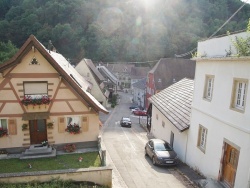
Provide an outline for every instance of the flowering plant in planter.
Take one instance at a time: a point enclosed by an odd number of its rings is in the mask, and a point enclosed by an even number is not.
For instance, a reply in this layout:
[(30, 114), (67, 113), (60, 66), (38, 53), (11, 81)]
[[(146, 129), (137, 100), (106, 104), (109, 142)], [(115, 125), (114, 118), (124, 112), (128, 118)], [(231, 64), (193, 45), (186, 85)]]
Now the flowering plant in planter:
[(29, 95), (25, 95), (23, 99), (21, 101), (22, 104), (26, 106), (31, 105), (40, 105), (45, 104), (45, 105), (50, 103), (51, 101), (49, 97), (47, 96), (49, 95), (44, 95), (41, 97), (33, 98), (33, 97)]
[(0, 137), (7, 136), (8, 134), (8, 130), (4, 129), (1, 127), (0, 128)]
[(27, 130), (28, 128), (28, 124), (23, 124), (22, 126), (22, 130)]
[(5, 150), (0, 150), (0, 155), (4, 154), (8, 154), (9, 153)]
[(42, 142), (41, 141), (42, 146), (47, 146), (48, 145), (48, 141), (46, 140)]
[(66, 144), (63, 149), (64, 149), (65, 152), (74, 152), (76, 150), (76, 146), (73, 144)]
[(53, 123), (51, 122), (50, 121), (47, 125), (48, 128), (53, 128)]
[(65, 131), (70, 133), (71, 134), (79, 134), (80, 132), (80, 126), (79, 125), (74, 123), (73, 125), (71, 124), (69, 124), (65, 130)]

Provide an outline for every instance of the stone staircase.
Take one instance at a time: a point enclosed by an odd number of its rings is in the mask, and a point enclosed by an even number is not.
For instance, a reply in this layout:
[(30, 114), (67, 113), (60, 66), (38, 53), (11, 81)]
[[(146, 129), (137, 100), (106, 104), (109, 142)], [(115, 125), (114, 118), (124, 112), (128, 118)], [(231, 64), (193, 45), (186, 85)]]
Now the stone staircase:
[(47, 145), (48, 146), (44, 146), (40, 144), (34, 144), (36, 145), (31, 145), (28, 150), (27, 148), (24, 153), (23, 151), (20, 157), (20, 159), (28, 159), (41, 158), (56, 157), (56, 149), (53, 148)]

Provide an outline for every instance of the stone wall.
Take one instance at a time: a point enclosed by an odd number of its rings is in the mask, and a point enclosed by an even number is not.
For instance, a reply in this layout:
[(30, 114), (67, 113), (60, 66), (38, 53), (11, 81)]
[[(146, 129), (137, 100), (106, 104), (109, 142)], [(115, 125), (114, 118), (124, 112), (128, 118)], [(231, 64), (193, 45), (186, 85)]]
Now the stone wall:
[(87, 168), (73, 169), (62, 170), (46, 171), (34, 172), (12, 173), (0, 174), (0, 182), (7, 183), (25, 183), (35, 181), (43, 182), (47, 182), (51, 180), (52, 179), (58, 178), (62, 180), (83, 181), (87, 181), (106, 186), (112, 187), (112, 168), (110, 167), (95, 167), (91, 168)]

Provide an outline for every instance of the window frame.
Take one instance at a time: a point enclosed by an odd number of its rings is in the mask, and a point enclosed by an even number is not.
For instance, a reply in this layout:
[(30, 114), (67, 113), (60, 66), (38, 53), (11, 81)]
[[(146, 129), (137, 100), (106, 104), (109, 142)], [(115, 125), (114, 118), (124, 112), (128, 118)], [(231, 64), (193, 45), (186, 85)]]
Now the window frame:
[[(215, 76), (213, 75), (206, 75), (205, 78), (204, 90), (203, 94), (203, 98), (208, 101), (211, 101), (213, 96), (214, 84), (214, 80)], [(210, 92), (210, 96), (209, 94)]]
[(205, 127), (201, 125), (199, 125), (198, 136), (197, 146), (204, 154), (206, 150), (207, 139), (208, 129)]
[[(69, 122), (68, 124), (69, 118), (75, 119), (78, 118), (78, 124), (77, 124), (80, 128), (81, 126), (81, 116), (67, 116), (65, 117), (66, 121), (66, 127), (69, 126)], [(74, 125), (74, 124), (75, 123), (71, 124)]]
[[(0, 118), (0, 128), (3, 128), (3, 130), (8, 130), (8, 119), (4, 118)], [(6, 122), (6, 128), (5, 126), (3, 127), (1, 120), (5, 120)]]
[[(31, 96), (31, 98), (42, 98), (42, 96), (48, 96), (48, 82), (46, 81), (24, 81), (23, 84), (23, 90), (24, 96)], [(47, 85), (46, 90), (46, 92), (44, 93), (33, 93), (35, 94), (30, 93), (26, 93), (25, 88), (25, 84), (37, 84), (37, 85), (41, 84), (45, 84)]]
[[(242, 112), (242, 114), (245, 110), (246, 104), (247, 93), (248, 87), (248, 80), (246, 79), (238, 78), (234, 78), (233, 81), (232, 93), (231, 97), (231, 101), (230, 108), (238, 112)], [(241, 84), (242, 84), (240, 89), (239, 85), (240, 87), (240, 85)], [(240, 95), (240, 100), (239, 97), (239, 93)], [(239, 105), (238, 103), (239, 101)], [(240, 93), (239, 91), (240, 90)]]
[(162, 127), (165, 128), (165, 123), (162, 119)]

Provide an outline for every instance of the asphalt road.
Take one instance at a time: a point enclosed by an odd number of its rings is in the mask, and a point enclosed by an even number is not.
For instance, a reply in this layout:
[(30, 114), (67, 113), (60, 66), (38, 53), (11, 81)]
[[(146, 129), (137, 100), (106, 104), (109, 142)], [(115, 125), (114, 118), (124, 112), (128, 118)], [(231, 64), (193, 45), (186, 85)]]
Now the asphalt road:
[[(162, 167), (154, 166), (149, 158), (144, 156), (144, 147), (148, 139), (146, 131), (140, 126), (138, 117), (132, 115), (129, 109), (132, 103), (131, 102), (132, 95), (127, 93), (119, 93), (120, 97), (119, 105), (115, 107), (104, 125), (102, 129), (102, 139), (106, 149), (107, 153), (107, 165), (112, 165), (113, 169), (113, 182), (114, 180), (113, 187), (116, 188), (120, 188), (124, 187), (133, 188), (172, 188), (193, 187), (190, 183), (180, 172), (176, 167)], [(132, 122), (132, 128), (121, 127), (119, 122), (123, 115), (131, 118)]]

